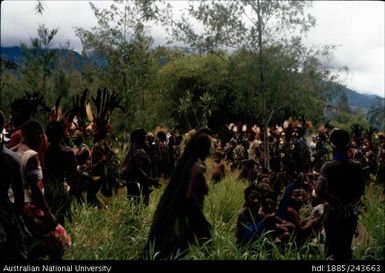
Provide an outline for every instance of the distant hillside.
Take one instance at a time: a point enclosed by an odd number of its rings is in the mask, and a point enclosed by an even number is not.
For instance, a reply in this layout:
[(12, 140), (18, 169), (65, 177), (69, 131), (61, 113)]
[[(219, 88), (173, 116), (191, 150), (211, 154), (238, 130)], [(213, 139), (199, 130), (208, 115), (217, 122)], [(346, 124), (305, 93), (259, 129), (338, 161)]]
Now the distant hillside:
[[(82, 64), (89, 63), (98, 65), (102, 67), (108, 64), (105, 59), (93, 54), (89, 54), (85, 60), (78, 52), (72, 50), (64, 49), (48, 49), (53, 51), (57, 51), (59, 55), (59, 60), (65, 62), (69, 60), (71, 61), (73, 66), (77, 69), (81, 69)], [(22, 51), (21, 47), (17, 46), (11, 47), (1, 47), (0, 54), (1, 54), (1, 58), (7, 61), (12, 62), (17, 65), (19, 65), (21, 61)]]
[[(349, 105), (353, 110), (358, 108), (362, 108), (366, 112), (370, 108), (374, 101), (377, 96), (376, 95), (362, 94), (356, 91), (340, 85), (334, 85), (331, 90), (335, 95), (331, 103), (333, 104), (337, 102), (342, 91), (347, 95)], [(88, 55), (86, 60), (78, 53), (74, 51), (70, 50), (62, 49), (50, 49), (53, 50), (58, 50), (61, 59), (64, 60), (70, 57), (74, 58), (73, 59), (73, 63), (76, 69), (81, 69), (82, 64), (87, 63), (97, 65), (101, 67), (105, 67), (109, 62), (104, 58), (93, 54), (92, 53)], [(1, 47), (1, 58), (8, 61), (15, 63), (16, 65), (20, 64), (21, 50), (20, 46), (14, 46), (12, 47)], [(185, 48), (184, 51), (189, 52)]]
[(332, 95), (332, 99), (328, 103), (333, 107), (338, 107), (338, 103), (342, 95), (345, 94), (347, 98), (347, 102), (350, 108), (353, 110), (360, 108), (365, 112), (369, 111), (368, 110), (379, 96), (375, 95), (367, 94), (360, 93), (345, 86), (338, 84), (332, 84), (329, 89), (328, 93)]
[(15, 47), (1, 47), (0, 52), (1, 57), (6, 60), (14, 63), (17, 64), (19, 63), (21, 54), (21, 48), (17, 46), (13, 46)]
[(376, 97), (379, 97), (375, 95), (365, 94), (359, 93), (353, 90), (346, 87), (344, 87), (344, 90), (343, 90), (347, 96), (348, 100), (348, 104), (352, 107), (359, 107), (367, 109), (369, 109), (372, 105)]

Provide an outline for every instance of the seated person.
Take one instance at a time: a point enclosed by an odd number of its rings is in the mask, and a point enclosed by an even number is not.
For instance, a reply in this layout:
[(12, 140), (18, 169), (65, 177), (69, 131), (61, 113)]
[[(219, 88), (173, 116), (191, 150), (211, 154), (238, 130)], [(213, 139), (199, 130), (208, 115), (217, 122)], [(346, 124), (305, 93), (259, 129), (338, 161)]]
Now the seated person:
[(240, 247), (251, 243), (260, 237), (263, 232), (273, 230), (271, 234), (273, 239), (277, 239), (279, 241), (290, 235), (289, 231), (293, 228), (293, 225), (281, 219), (275, 215), (276, 209), (276, 205), (275, 196), (269, 185), (265, 183), (262, 183), (256, 187), (254, 183), (244, 190), (245, 196), (245, 203), (238, 216), (237, 227), (237, 243)]
[(314, 213), (311, 218), (307, 219), (301, 219), (300, 210), (303, 206), (308, 200), (308, 193), (303, 187), (302, 181), (296, 179), (287, 186), (283, 195), (281, 199), (278, 210), (278, 216), (284, 220), (288, 221), (294, 224), (295, 228), (296, 236), (296, 243), (303, 243), (310, 235), (314, 229), (320, 229), (321, 223), (322, 213)]
[(247, 244), (251, 240), (253, 239), (254, 233), (258, 233), (256, 230), (256, 224), (258, 216), (258, 212), (260, 207), (260, 202), (261, 196), (260, 189), (254, 184), (249, 185), (244, 191), (244, 196), (245, 202), (243, 206), (240, 210), (238, 214), (236, 229), (236, 234), (237, 244), (240, 246)]

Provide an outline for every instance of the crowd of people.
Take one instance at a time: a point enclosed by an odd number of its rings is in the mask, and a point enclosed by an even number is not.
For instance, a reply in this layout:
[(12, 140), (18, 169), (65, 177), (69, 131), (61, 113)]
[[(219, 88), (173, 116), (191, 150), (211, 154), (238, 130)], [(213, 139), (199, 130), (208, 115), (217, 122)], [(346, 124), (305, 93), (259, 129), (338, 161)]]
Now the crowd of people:
[[(125, 187), (128, 199), (137, 205), (141, 202), (145, 205), (149, 204), (151, 192), (161, 187), (160, 179), (166, 186), (156, 208), (144, 252), (144, 257), (153, 252), (158, 260), (184, 256), (191, 244), (211, 246), (211, 226), (203, 213), (204, 199), (209, 193), (208, 183), (219, 184), (229, 172), (239, 173), (239, 179), (246, 182), (244, 193), (244, 202), (238, 214), (235, 237), (239, 247), (255, 247), (254, 242), (265, 235), (278, 244), (284, 244), (293, 238), (298, 245), (303, 244), (316, 234), (325, 234), (325, 257), (342, 260), (352, 259), (351, 243), (357, 224), (360, 201), (367, 182), (375, 180), (384, 187), (385, 181), (385, 135), (371, 130), (364, 132), (357, 126), (349, 133), (326, 124), (313, 134), (310, 143), (307, 139), (309, 124), (304, 120), (289, 119), (280, 126), (274, 125), (263, 131), (258, 126), (239, 123), (227, 125), (228, 136), (220, 136), (208, 129), (194, 130), (185, 135), (180, 135), (175, 131), (158, 130), (154, 133), (139, 129), (132, 131), (129, 137), (128, 152), (120, 167), (115, 164), (113, 148), (107, 137), (110, 127), (109, 123), (113, 110), (121, 107), (117, 95), (106, 90), (98, 90), (96, 98), (92, 98), (93, 108), (86, 101), (87, 92), (73, 101), (73, 109), (63, 112), (59, 99), (48, 116), (46, 128), (32, 118), (37, 107), (30, 98), (15, 99), (10, 108), (11, 116), (9, 122), (1, 112), (0, 118), (1, 146), (0, 172), (3, 178), (0, 184), (0, 255), (6, 259), (39, 259), (47, 256), (51, 259), (60, 259), (71, 243), (71, 238), (65, 228), (71, 217), (71, 202), (85, 202), (98, 209), (103, 207), (97, 196), (98, 192), (110, 198), (120, 187)], [(212, 177), (207, 182), (205, 159), (212, 157)], [(311, 204), (311, 210), (306, 216), (301, 209), (307, 204)], [(87, 146), (87, 138), (92, 139), (92, 144)]]
[[(216, 151), (213, 157), (223, 157), (231, 169), (239, 169), (240, 179), (246, 179), (250, 184), (244, 191), (244, 205), (239, 211), (236, 232), (237, 243), (241, 246), (248, 246), (263, 236), (268, 236), (277, 243), (284, 244), (293, 238), (298, 246), (319, 235), (325, 243), (325, 257), (341, 260), (348, 260), (352, 258), (351, 243), (356, 230), (361, 197), (364, 193), (365, 185), (373, 180), (384, 187), (384, 149), (385, 139), (383, 133), (374, 134), (373, 130), (357, 130), (358, 125), (354, 125), (351, 134), (344, 130), (333, 128), (327, 123), (311, 136), (310, 144), (305, 137), (309, 126), (305, 121), (289, 119), (280, 126), (274, 126), (267, 129), (267, 137), (264, 136), (259, 127), (239, 124), (230, 124), (229, 129), (232, 133), (232, 138), (225, 144), (214, 138), (213, 140)], [(302, 210), (308, 203), (312, 207), (307, 213)]]

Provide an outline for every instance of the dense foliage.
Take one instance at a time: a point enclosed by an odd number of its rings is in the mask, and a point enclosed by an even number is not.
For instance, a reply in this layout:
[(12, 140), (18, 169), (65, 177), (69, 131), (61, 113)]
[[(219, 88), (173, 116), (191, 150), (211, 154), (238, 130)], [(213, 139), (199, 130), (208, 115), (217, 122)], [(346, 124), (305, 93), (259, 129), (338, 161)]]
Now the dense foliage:
[[(70, 107), (71, 97), (81, 94), (86, 87), (93, 93), (99, 88), (107, 87), (122, 96), (126, 112), (113, 115), (114, 133), (130, 130), (140, 126), (150, 131), (160, 124), (183, 131), (190, 128), (207, 125), (216, 130), (223, 130), (224, 125), (237, 120), (256, 123), (280, 123), (289, 116), (305, 116), (318, 123), (331, 116), (338, 124), (351, 123), (366, 123), (367, 119), (380, 130), (383, 125), (383, 102), (380, 98), (372, 107), (367, 116), (358, 109), (350, 109), (343, 97), (337, 95), (338, 78), (327, 69), (323, 61), (332, 56), (333, 46), (306, 49), (302, 44), (300, 35), (290, 37), (273, 34), (298, 28), (305, 32), (314, 25), (314, 17), (300, 17), (306, 5), (295, 2), (287, 6), (274, 2), (261, 2), (261, 22), (266, 23), (260, 31), (264, 42), (262, 48), (258, 44), (258, 21), (251, 25), (245, 21), (245, 14), (255, 14), (257, 8), (249, 0), (237, 3), (213, 2), (191, 3), (188, 13), (202, 23), (206, 31), (198, 36), (183, 18), (180, 22), (173, 20), (169, 7), (160, 2), (134, 1), (114, 1), (110, 7), (102, 10), (90, 4), (98, 23), (90, 31), (77, 26), (76, 32), (83, 45), (81, 56), (65, 44), (59, 49), (51, 49), (58, 30), (40, 25), (30, 45), (22, 44), (21, 58), (16, 62), (1, 59), (1, 82), (0, 107), (7, 113), (11, 101), (27, 92), (36, 92), (44, 96), (47, 105), (52, 107), (58, 96), (63, 96), (62, 103), (64, 108)], [(187, 48), (153, 46), (153, 38), (149, 36), (148, 23), (165, 24), (175, 40), (183, 41)], [(276, 29), (270, 26), (272, 19), (277, 13), (283, 16)], [(236, 10), (226, 21), (219, 15)], [(45, 123), (47, 115), (40, 113), (36, 117)], [(218, 36), (225, 28), (227, 36)], [(263, 79), (259, 75), (263, 65)]]

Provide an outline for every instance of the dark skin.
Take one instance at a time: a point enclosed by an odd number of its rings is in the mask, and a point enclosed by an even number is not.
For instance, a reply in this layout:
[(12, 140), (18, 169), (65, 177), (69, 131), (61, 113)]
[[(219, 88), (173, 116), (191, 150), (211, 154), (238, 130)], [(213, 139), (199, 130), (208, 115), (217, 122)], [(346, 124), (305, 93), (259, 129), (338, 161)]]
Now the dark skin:
[(303, 189), (294, 189), (292, 195), (291, 194), (292, 201), (292, 205), (288, 207), (287, 211), (291, 220), (291, 221), (298, 229), (302, 230), (306, 230), (310, 228), (321, 219), (321, 215), (317, 215), (317, 216), (307, 221), (302, 221), (299, 212), (299, 210), (303, 204), (307, 201), (307, 192)]
[(90, 155), (90, 151), (88, 147), (86, 146), (81, 146), (79, 145), (83, 144), (83, 137), (81, 132), (76, 130), (73, 138), (73, 142), (76, 146), (73, 149), (74, 155), (75, 153), (76, 163), (80, 165), (85, 164), (86, 164), (88, 159)]
[(252, 190), (248, 196), (246, 202), (248, 207), (252, 210), (257, 211), (259, 209), (260, 205), (259, 199), (260, 197), (260, 193), (256, 190)]
[(256, 222), (259, 217), (258, 212), (260, 208), (260, 202), (261, 194), (256, 189), (252, 189), (245, 199), (245, 203), (238, 216), (237, 227), (237, 240), (240, 240), (242, 237), (243, 224), (249, 221), (250, 217), (252, 218), (252, 221)]
[(218, 181), (220, 177), (224, 177), (225, 173), (225, 165), (219, 161), (215, 161), (213, 165), (212, 172), (213, 181), (215, 177)]
[(147, 154), (147, 146), (146, 139), (147, 141), (147, 136), (143, 136), (140, 140), (136, 145), (136, 149), (137, 148), (139, 152), (138, 153), (142, 155), (137, 158), (136, 163), (137, 171), (137, 175), (140, 180), (141, 181), (145, 182), (148, 186), (153, 186), (159, 189), (160, 185), (158, 182), (158, 179), (155, 179), (149, 176), (145, 170), (148, 169), (148, 161), (146, 160)]
[(211, 237), (210, 226), (203, 213), (204, 198), (208, 193), (208, 189), (205, 178), (205, 168), (203, 162), (209, 152), (211, 145), (211, 141), (208, 135), (207, 136), (201, 129), (187, 142), (185, 149), (165, 190), (160, 200), (154, 216), (150, 230), (148, 242), (146, 246), (146, 253), (152, 244), (155, 251), (159, 251), (158, 259), (173, 257), (178, 251), (183, 256), (190, 245), (198, 241), (199, 244), (208, 242)]
[[(30, 176), (28, 182), (30, 186), (32, 200), (37, 206), (43, 210), (47, 219), (48, 228), (51, 230), (55, 228), (57, 224), (57, 220), (50, 210), (47, 204), (42, 191), (39, 186), (42, 182), (40, 178), (36, 175), (34, 176)], [(13, 150), (24, 152), (30, 149), (37, 151), (41, 145), (43, 137), (44, 137), (43, 133), (42, 128), (35, 128), (27, 133), (26, 135), (23, 131), (23, 138), (21, 144), (17, 145)], [(28, 160), (27, 165), (27, 169), (37, 169), (40, 164), (38, 155), (35, 155)]]
[[(76, 175), (77, 171), (76, 168), (76, 164), (73, 152), (68, 148), (61, 144), (61, 138), (54, 138), (50, 143), (46, 156), (45, 173), (45, 177), (48, 175), (65, 175), (66, 180), (69, 185), (72, 186), (76, 184)], [(50, 160), (53, 162), (59, 162), (64, 159), (64, 163), (60, 165), (56, 164), (54, 165), (50, 164)]]
[[(4, 183), (0, 183), (0, 193), (3, 197), (1, 198), (8, 198), (8, 190), (11, 186), (14, 196), (14, 201), (15, 209), (17, 213), (22, 214), (24, 205), (24, 198), (23, 183), (20, 171), (20, 166), (17, 161), (17, 160), (6, 154), (6, 152), (3, 152), (2, 163), (1, 167), (4, 167), (5, 176)], [(2, 149), (1, 144), (0, 145), (0, 154)]]
[(160, 186), (159, 182), (158, 184), (158, 179), (154, 179), (148, 176), (147, 173), (143, 170), (146, 164), (145, 164), (144, 160), (138, 160), (137, 163), (138, 168), (139, 176), (142, 177), (143, 181), (147, 181), (150, 186), (156, 186), (154, 187), (159, 188)]
[(32, 114), (30, 113), (25, 112), (23, 109), (16, 108), (12, 108), (11, 111), (11, 123), (15, 126), (13, 127), (18, 128), (21, 126), (27, 121), (31, 119), (32, 119)]
[[(56, 227), (57, 223), (57, 219), (52, 213), (45, 200), (44, 195), (39, 185), (42, 183), (41, 179), (36, 175), (30, 176), (28, 181), (31, 191), (31, 197), (34, 204), (38, 207), (43, 210), (47, 220), (48, 229), (52, 230)], [(41, 140), (43, 136), (43, 132), (41, 130), (40, 135), (38, 132), (36, 135), (29, 137), (24, 137), (22, 143), (15, 147), (19, 152), (21, 151), (23, 152), (31, 149), (36, 151), (39, 147)], [(29, 169), (37, 169), (39, 165), (39, 160), (38, 155), (34, 155), (28, 160), (26, 168)]]
[(259, 217), (264, 221), (272, 221), (272, 223), (279, 231), (277, 235), (278, 240), (279, 239), (283, 239), (285, 237), (290, 236), (289, 231), (293, 229), (294, 227), (293, 223), (285, 221), (277, 216), (275, 215), (276, 207), (276, 203), (274, 199), (269, 197), (267, 197), (262, 203), (262, 205), (258, 212)]
[[(107, 162), (109, 160), (109, 156), (104, 153), (106, 152), (102, 152), (97, 156), (99, 157), (97, 161), (96, 162), (92, 162), (92, 164), (89, 171), (92, 173), (103, 167)], [(95, 160), (95, 151), (101, 148), (96, 145), (94, 145), (91, 150), (91, 155), (92, 161)]]
[[(109, 158), (103, 153), (97, 162), (92, 162), (92, 166), (90, 166), (90, 170), (89, 170), (91, 173), (100, 168), (104, 166), (102, 165), (105, 165)], [(101, 130), (94, 132), (93, 137), (93, 143), (95, 144), (102, 140), (106, 138), (107, 134), (107, 133), (105, 129), (101, 129)], [(91, 149), (91, 157), (92, 157), (95, 146)]]
[[(188, 188), (186, 197), (187, 199), (190, 198), (193, 191), (194, 183), (194, 181), (198, 181), (201, 179), (202, 173), (201, 167), (199, 165), (195, 164), (192, 169), (191, 172), (191, 177)], [(206, 149), (199, 150), (198, 153), (198, 157), (203, 163), (209, 154), (210, 148), (208, 147), (206, 147)], [(211, 142), (211, 137), (210, 140)]]

